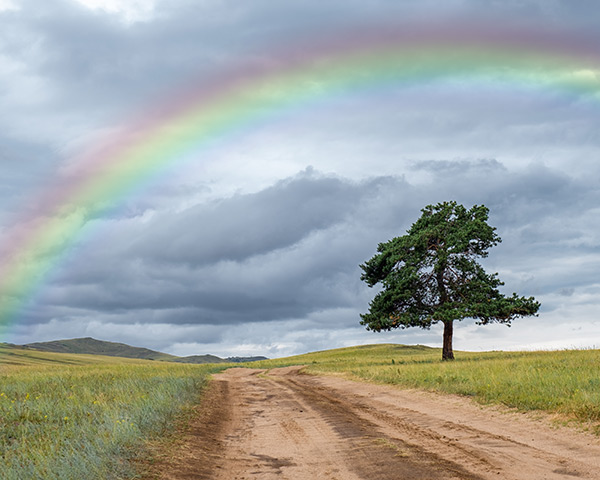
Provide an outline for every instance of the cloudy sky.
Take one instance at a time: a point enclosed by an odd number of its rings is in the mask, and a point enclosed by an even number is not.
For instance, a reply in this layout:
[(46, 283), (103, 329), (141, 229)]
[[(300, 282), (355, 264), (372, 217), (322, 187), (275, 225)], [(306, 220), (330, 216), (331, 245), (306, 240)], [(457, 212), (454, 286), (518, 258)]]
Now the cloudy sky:
[[(536, 297), (543, 304), (539, 317), (516, 320), (511, 328), (499, 325), (480, 327), (467, 319), (455, 327), (455, 349), (470, 350), (600, 347), (600, 161), (600, 99), (512, 85), (450, 79), (333, 96), (244, 129), (195, 154), (185, 165), (136, 191), (94, 224), (93, 233), (77, 240), (1, 340), (20, 343), (86, 336), (156, 349), (174, 354), (263, 355), (274, 357), (357, 344), (391, 342), (440, 346), (441, 329), (369, 333), (358, 323), (375, 291), (361, 282), (359, 265), (374, 254), (378, 243), (405, 233), (425, 205), (451, 199), (467, 205), (485, 204), (502, 241), (483, 263), (505, 282), (504, 292)], [(600, 52), (600, 3), (592, 0), (459, 0), (439, 1), (387, 0), (249, 0), (0, 0), (0, 225), (4, 232), (14, 229), (40, 190), (59, 183), (80, 153), (106, 135), (196, 82), (208, 81), (236, 68), (277, 62), (282, 51), (296, 52), (306, 43), (386, 26), (485, 25), (558, 33), (564, 38), (585, 38), (586, 46)]]

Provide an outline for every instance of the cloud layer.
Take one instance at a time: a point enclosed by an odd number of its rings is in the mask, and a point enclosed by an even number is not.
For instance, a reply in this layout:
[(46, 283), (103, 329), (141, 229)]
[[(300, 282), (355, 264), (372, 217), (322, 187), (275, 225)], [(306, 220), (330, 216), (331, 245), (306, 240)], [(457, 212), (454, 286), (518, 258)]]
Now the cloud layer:
[[(369, 334), (357, 322), (375, 293), (360, 281), (359, 265), (373, 255), (378, 243), (405, 233), (425, 205), (453, 198), (466, 205), (485, 204), (503, 241), (484, 263), (506, 282), (506, 291), (535, 296), (543, 305), (539, 318), (518, 320), (512, 329), (499, 326), (478, 327), (467, 320), (456, 329), (456, 349), (486, 349), (591, 346), (600, 343), (600, 327), (597, 322), (600, 256), (598, 238), (600, 185), (600, 108), (595, 101), (510, 86), (444, 82), (331, 99), (230, 138), (213, 150), (197, 153), (197, 161), (128, 200), (122, 209), (104, 218), (92, 220), (96, 234), (78, 243), (7, 340), (23, 342), (85, 336), (125, 342), (179, 354), (212, 353), (226, 355), (263, 354), (273, 356), (378, 341), (440, 345), (439, 330)], [(6, 229), (35, 192), (72, 161), (72, 154), (98, 135), (195, 78), (205, 78), (241, 62), (269, 63), (276, 46), (300, 44), (311, 36), (397, 21), (484, 20), (493, 16), (527, 26), (583, 33), (599, 39), (592, 18), (600, 13), (595, 2), (538, 1), (494, 2), (439, 2), (269, 2), (140, 2), (138, 8), (121, 9), (116, 3), (26, 0), (10, 7), (0, 3), (0, 88), (1, 128), (0, 141), (0, 188), (5, 200), (0, 220)]]

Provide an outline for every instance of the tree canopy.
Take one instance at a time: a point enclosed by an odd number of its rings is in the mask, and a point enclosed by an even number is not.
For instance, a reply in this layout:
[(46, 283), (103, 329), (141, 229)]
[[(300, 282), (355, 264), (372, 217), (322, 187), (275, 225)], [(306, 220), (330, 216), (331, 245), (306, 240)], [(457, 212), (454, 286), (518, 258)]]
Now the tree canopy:
[(453, 201), (427, 206), (421, 210), (422, 215), (404, 235), (378, 245), (377, 254), (360, 266), (364, 272), (360, 278), (372, 287), (380, 283), (383, 288), (370, 303), (369, 313), (361, 314), (361, 323), (369, 330), (378, 331), (412, 327), (428, 328), (441, 321), (444, 325), (442, 359), (449, 360), (454, 358), (452, 346), (453, 321), (472, 317), (481, 325), (497, 322), (509, 325), (514, 318), (536, 314), (541, 305), (532, 297), (521, 297), (514, 293), (506, 298), (497, 288), (503, 285), (497, 273), (489, 274), (476, 262), (478, 258), (487, 257), (489, 249), (501, 242), (495, 228), (488, 225), (488, 207), (475, 205), (469, 210)]

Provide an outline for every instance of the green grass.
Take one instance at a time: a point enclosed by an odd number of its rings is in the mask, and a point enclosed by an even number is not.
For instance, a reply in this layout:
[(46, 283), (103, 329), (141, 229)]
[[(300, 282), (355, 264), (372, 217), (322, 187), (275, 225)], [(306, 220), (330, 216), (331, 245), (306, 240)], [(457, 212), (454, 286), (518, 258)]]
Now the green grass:
[(126, 344), (99, 340), (90, 337), (82, 338), (68, 339), (33, 343), (20, 346), (3, 344), (0, 344), (0, 355), (9, 353), (11, 349), (27, 350), (28, 352), (35, 351), (66, 354), (82, 354), (108, 356), (113, 356), (127, 358), (174, 362), (181, 363), (193, 363), (197, 364), (212, 363), (230, 363), (226, 360), (212, 355), (196, 355), (184, 357), (180, 357), (144, 348), (131, 346)]
[[(40, 479), (74, 480), (131, 478), (136, 475), (135, 460), (148, 456), (144, 445), (171, 430), (175, 421), (189, 405), (196, 403), (209, 375), (223, 367), (214, 365), (189, 365), (84, 355), (66, 355), (35, 352), (22, 352), (7, 356), (0, 351), (0, 478), (7, 480)], [(21, 365), (8, 365), (8, 359)]]
[(441, 350), (420, 346), (386, 345), (353, 347), (313, 353), (276, 360), (257, 362), (251, 365), (267, 368), (295, 364), (306, 364), (308, 373), (341, 375), (366, 381), (468, 396), (484, 404), (500, 404), (523, 411), (541, 411), (558, 414), (563, 418), (584, 423), (600, 435), (600, 350), (575, 350), (540, 352), (490, 352), (480, 353), (458, 352), (455, 362), (441, 362)]
[[(210, 374), (232, 365), (192, 365), (88, 355), (45, 353), (0, 346), (0, 477), (6, 480), (39, 479), (57, 480), (116, 479), (135, 478), (137, 465), (148, 459), (147, 444), (172, 431), (176, 422), (189, 407), (197, 402)], [(580, 350), (549, 352), (494, 352), (478, 353), (458, 352), (455, 362), (440, 362), (441, 350), (420, 346), (405, 346), (387, 344), (345, 348), (253, 363), (251, 367), (272, 368), (279, 366), (304, 364), (308, 373), (336, 375), (367, 381), (469, 396), (482, 403), (501, 404), (524, 411), (537, 410), (559, 414), (561, 418), (576, 419), (600, 435), (600, 350)]]
[(147, 364), (147, 362), (139, 359), (121, 358), (116, 359), (108, 356), (65, 353), (46, 352), (20, 348), (15, 346), (4, 344), (0, 344), (0, 373), (6, 370), (7, 366), (31, 366), (62, 365), (80, 365), (121, 364)]

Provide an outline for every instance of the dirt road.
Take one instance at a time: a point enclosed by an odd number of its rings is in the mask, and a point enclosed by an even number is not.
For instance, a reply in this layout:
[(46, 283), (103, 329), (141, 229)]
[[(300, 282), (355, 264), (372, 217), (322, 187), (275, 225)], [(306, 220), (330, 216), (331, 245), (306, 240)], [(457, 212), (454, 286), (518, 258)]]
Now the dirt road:
[(185, 438), (177, 456), (164, 466), (160, 477), (166, 480), (187, 479), (240, 480), (260, 479), (401, 480), (465, 479), (600, 479), (600, 439), (564, 428), (554, 430), (547, 422), (496, 409), (479, 407), (468, 399), (353, 382), (333, 377), (317, 377), (300, 374), (297, 367), (265, 371), (234, 368), (216, 376), (198, 419)]

